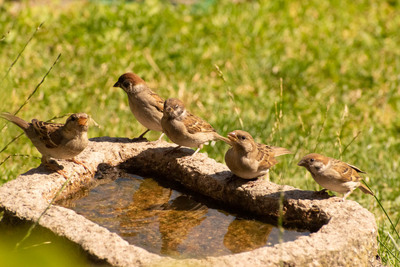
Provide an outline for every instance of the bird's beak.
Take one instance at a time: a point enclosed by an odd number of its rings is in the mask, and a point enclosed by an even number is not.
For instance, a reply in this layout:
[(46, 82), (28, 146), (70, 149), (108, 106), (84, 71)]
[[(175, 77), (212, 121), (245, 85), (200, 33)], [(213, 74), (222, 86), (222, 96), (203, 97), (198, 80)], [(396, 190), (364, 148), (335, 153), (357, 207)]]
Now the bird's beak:
[(118, 81), (112, 86), (115, 87), (120, 87), (120, 83)]
[(232, 132), (228, 133), (228, 139), (233, 142), (236, 142), (237, 140), (238, 139), (236, 134), (234, 133), (236, 132)]
[(297, 165), (300, 166), (305, 166), (306, 164), (307, 163), (303, 160), (300, 160)]
[(83, 126), (87, 125), (88, 119), (87, 117), (82, 117), (78, 119), (78, 124), (82, 126)]

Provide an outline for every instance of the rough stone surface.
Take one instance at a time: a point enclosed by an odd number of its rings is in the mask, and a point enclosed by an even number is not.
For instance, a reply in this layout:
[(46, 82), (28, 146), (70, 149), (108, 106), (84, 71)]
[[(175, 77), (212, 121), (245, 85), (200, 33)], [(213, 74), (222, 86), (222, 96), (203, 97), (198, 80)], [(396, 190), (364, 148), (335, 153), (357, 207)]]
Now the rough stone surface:
[[(255, 215), (275, 219), (281, 214), (285, 225), (309, 230), (313, 232), (310, 236), (303, 236), (292, 242), (288, 242), (269, 247), (264, 247), (248, 252), (218, 257), (208, 257), (204, 259), (194, 259), (178, 260), (157, 255), (130, 244), (117, 235), (77, 214), (73, 211), (59, 206), (52, 206), (40, 220), (40, 225), (80, 245), (91, 254), (116, 266), (277, 266), (372, 266), (377, 252), (377, 228), (374, 216), (356, 202), (348, 200), (341, 202), (339, 198), (319, 195), (311, 191), (304, 191), (288, 186), (271, 183), (262, 179), (248, 182), (234, 178), (225, 165), (220, 164), (200, 153), (193, 158), (189, 157), (193, 151), (188, 149), (182, 149), (174, 153), (165, 154), (176, 145), (165, 142), (134, 142), (126, 138), (99, 137), (91, 139), (89, 146), (77, 159), (84, 161), (95, 175), (88, 173), (82, 166), (66, 161), (58, 161), (71, 178), (70, 182), (57, 199), (64, 199), (86, 187), (95, 185), (102, 174), (119, 168), (142, 175), (153, 175), (159, 178), (176, 180), (191, 190), (201, 193), (229, 206), (247, 211)], [(3, 185), (0, 189), (0, 210), (24, 220), (37, 220), (66, 180), (57, 173), (49, 173), (40, 166)]]

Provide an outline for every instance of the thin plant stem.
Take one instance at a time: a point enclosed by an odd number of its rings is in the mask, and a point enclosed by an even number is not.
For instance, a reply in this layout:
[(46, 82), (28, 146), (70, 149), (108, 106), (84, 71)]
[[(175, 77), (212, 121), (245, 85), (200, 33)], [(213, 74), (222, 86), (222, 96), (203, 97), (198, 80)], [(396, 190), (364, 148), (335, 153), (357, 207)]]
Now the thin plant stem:
[[(242, 129), (244, 128), (244, 124), (242, 119), (241, 118), (240, 114), (239, 109), (235, 102), (233, 93), (232, 92), (230, 86), (227, 86), (227, 92), (230, 100), (234, 108), (234, 110), (236, 114), (239, 121), (239, 123)], [(219, 66), (215, 64), (216, 65), (214, 65), (219, 75), (224, 82), (227, 83), (227, 82), (222, 71), (220, 70)]]
[(316, 144), (313, 150), (315, 152), (317, 149), (321, 135), (325, 125), (328, 115), (329, 107), (330, 109), (329, 104), (326, 109), (325, 115), (320, 129), (316, 140)]
[(0, 161), (0, 166), (2, 165), (8, 160), (13, 157), (32, 157), (40, 159), (40, 157), (33, 156), (29, 155), (21, 154), (11, 154), (13, 155), (8, 155), (1, 163)]
[(337, 133), (337, 137), (339, 145), (339, 158), (342, 159), (343, 152), (342, 147), (342, 142), (341, 137), (343, 130), (343, 129), (345, 122), (346, 117), (348, 117), (348, 108), (346, 104), (340, 121), (340, 125), (339, 129)]
[(381, 246), (383, 246), (389, 254), (391, 254), (400, 264), (400, 259), (394, 255), (394, 253), (378, 238), (379, 239), (377, 239)]
[(52, 199), (49, 204), (45, 209), (40, 215), (38, 219), (31, 225), (26, 234), (16, 245), (15, 248), (16, 251), (21, 245), (31, 234), (35, 227), (39, 224), (40, 220), (50, 208), (53, 204), (57, 198), (65, 188), (70, 181), (72, 177), (71, 175), (63, 184)]
[(392, 236), (389, 232), (385, 233), (387, 234), (389, 238), (392, 242), (397, 251), (399, 251), (400, 253), (400, 250), (397, 243), (396, 242)]
[(0, 37), (0, 41), (2, 41), (6, 39), (6, 38), (10, 33), (10, 31), (6, 32), (6, 33), (1, 36), (3, 37)]
[[(391, 226), (393, 230), (396, 234), (398, 239), (400, 239), (400, 236), (397, 230), (396, 229), (396, 228), (388, 214), (380, 201), (377, 197), (375, 193), (374, 195), (374, 199), (375, 198), (378, 204), (382, 210), (389, 221)], [(364, 184), (372, 191), (368, 184), (363, 180)]]
[(52, 65), (48, 70), (42, 79), (32, 92), (25, 101), (14, 114), (15, 115), (26, 105), (39, 88), (43, 82), (44, 82), (46, 78), (58, 61), (61, 56), (61, 54), (59, 54), (55, 61), (54, 61)]
[(354, 136), (352, 140), (345, 146), (342, 152), (342, 156), (344, 153), (347, 149), (358, 137), (361, 133), (361, 131), (360, 131), (355, 135), (357, 136)]
[[(20, 58), (22, 54), (25, 50), (28, 45), (32, 40), (33, 38), (37, 33), (44, 23), (43, 21), (36, 29), (25, 44), (24, 46), (15, 59), (12, 63), (3, 77), (2, 82), (6, 78), (13, 67), (19, 59)], [(5, 38), (5, 36), (2, 37)]]
[[(60, 53), (54, 62), (53, 62), (52, 66), (51, 66), (43, 77), (42, 79), (37, 85), (28, 97), (24, 102), (17, 110), (18, 111), (14, 112), (14, 115), (18, 114), (21, 109), (25, 106), (37, 91), (41, 85), (45, 80), (46, 78), (53, 68), (58, 61), (61, 56), (61, 54)], [(3, 124), (5, 125), (0, 129), (0, 131), (4, 129), (7, 124)], [(6, 147), (1, 150), (0, 153), (6, 148), (9, 144), (7, 144)], [(18, 135), (17, 139), (19, 137)]]
[(284, 79), (280, 78), (280, 99), (279, 103), (275, 101), (275, 121), (270, 134), (269, 139), (273, 141), (274, 139), (275, 133), (277, 132), (279, 136), (279, 141), (282, 141), (281, 131), (281, 121), (283, 117), (282, 109), (283, 97), (283, 80)]
[(26, 250), (27, 249), (29, 249), (37, 247), (44, 245), (48, 245), (52, 243), (51, 241), (46, 241), (38, 244), (36, 244), (22, 248)]
[(15, 137), (3, 147), (0, 151), (0, 153), (1, 153), (8, 148), (9, 145), (11, 144), (24, 134), (25, 133), (21, 133)]

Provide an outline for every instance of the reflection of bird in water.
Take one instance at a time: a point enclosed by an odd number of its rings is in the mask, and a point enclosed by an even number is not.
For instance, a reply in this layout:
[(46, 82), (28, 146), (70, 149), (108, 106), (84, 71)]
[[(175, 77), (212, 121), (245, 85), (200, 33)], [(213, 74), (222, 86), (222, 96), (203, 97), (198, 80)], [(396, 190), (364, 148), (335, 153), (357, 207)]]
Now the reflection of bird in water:
[(204, 205), (195, 201), (189, 196), (181, 195), (170, 201), (172, 193), (172, 189), (162, 187), (154, 179), (144, 179), (138, 189), (134, 194), (131, 202), (129, 206), (123, 207), (119, 216), (120, 226), (120, 235), (128, 239), (134, 239), (134, 243), (151, 251), (169, 255), (179, 255), (178, 247), (186, 238), (191, 229), (201, 223), (205, 218), (208, 208)]
[(190, 196), (182, 195), (174, 199), (171, 203), (163, 205), (165, 212), (161, 213), (159, 220), (160, 222), (159, 229), (162, 236), (162, 242), (161, 253), (164, 254), (174, 256), (179, 256), (178, 246), (185, 241), (191, 229), (201, 224), (202, 221), (206, 219), (206, 215), (208, 211), (208, 207), (194, 200)]
[(181, 195), (171, 201), (160, 206), (159, 205), (160, 209), (165, 210), (169, 210), (188, 211), (193, 211), (207, 208), (206, 206), (192, 199), (190, 196), (186, 195)]
[(237, 218), (228, 226), (228, 230), (224, 238), (224, 246), (229, 249), (233, 253), (237, 253), (249, 251), (253, 250), (257, 248), (265, 246), (267, 242), (269, 236), (274, 226), (267, 224), (263, 223), (259, 221), (249, 220)]
[[(153, 236), (148, 238), (152, 239), (150, 242), (143, 239), (143, 243), (148, 243), (157, 242), (157, 230), (151, 229), (152, 228), (158, 227), (157, 215), (162, 211), (153, 209), (150, 207), (160, 206), (168, 202), (172, 193), (171, 189), (162, 187), (153, 179), (145, 178), (142, 182), (139, 187), (133, 195), (131, 203), (127, 206), (122, 208), (122, 212), (119, 217), (121, 229), (123, 236), (134, 236), (143, 232), (152, 233)], [(153, 245), (149, 244), (147, 245), (150, 247)], [(143, 235), (141, 238), (146, 239)]]

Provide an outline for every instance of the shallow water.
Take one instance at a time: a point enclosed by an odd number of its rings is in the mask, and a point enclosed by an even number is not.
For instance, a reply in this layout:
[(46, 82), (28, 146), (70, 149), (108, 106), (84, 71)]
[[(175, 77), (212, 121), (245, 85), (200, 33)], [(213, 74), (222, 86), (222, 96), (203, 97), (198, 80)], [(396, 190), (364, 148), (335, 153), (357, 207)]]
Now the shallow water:
[(281, 242), (293, 241), (300, 236), (309, 234), (309, 232), (300, 232), (283, 229), (283, 233), (275, 226), (255, 220), (244, 218), (223, 210), (204, 197), (196, 196), (191, 196), (176, 190), (179, 185), (161, 184), (152, 178), (144, 178), (129, 174), (124, 175), (110, 183), (100, 185), (87, 192), (87, 196), (63, 204), (94, 222), (105, 227), (119, 235), (130, 243), (154, 253), (182, 258), (192, 257), (197, 258), (208, 256), (219, 256), (243, 252), (266, 246), (272, 246)]

